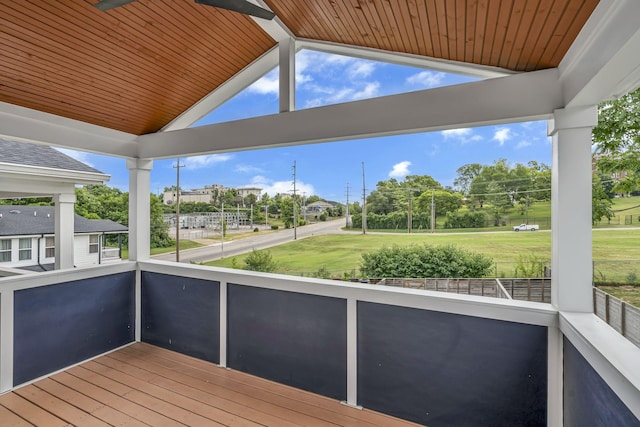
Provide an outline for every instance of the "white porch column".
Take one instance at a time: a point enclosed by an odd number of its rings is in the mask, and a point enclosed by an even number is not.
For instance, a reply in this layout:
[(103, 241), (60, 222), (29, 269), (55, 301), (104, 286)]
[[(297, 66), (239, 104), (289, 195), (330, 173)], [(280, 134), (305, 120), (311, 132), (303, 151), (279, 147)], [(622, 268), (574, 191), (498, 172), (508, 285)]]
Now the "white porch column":
[(561, 311), (582, 312), (593, 312), (592, 286), (592, 129), (597, 123), (597, 106), (590, 106), (571, 109), (561, 109), (554, 111), (554, 118), (548, 122), (548, 133), (552, 139), (552, 304)]
[(287, 112), (295, 110), (295, 55), (296, 51), (294, 39), (289, 37), (279, 41), (279, 112)]
[(55, 269), (65, 269), (74, 267), (74, 205), (77, 197), (73, 193), (54, 194), (55, 212), (55, 223), (54, 227), (55, 235)]
[(126, 164), (129, 171), (129, 219), (128, 223), (129, 231), (129, 260), (134, 261), (144, 260), (150, 258), (150, 174), (153, 164), (153, 160), (143, 159), (128, 159)]

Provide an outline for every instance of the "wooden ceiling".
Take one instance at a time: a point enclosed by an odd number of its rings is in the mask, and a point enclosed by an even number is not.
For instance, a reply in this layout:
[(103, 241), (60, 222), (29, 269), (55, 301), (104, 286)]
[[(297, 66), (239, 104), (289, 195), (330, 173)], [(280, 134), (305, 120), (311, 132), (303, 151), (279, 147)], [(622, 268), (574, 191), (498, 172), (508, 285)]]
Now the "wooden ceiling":
[[(157, 131), (274, 46), (276, 42), (256, 22), (244, 15), (196, 4), (191, 0), (141, 0), (105, 13), (91, 6), (97, 0), (20, 0), (0, 2), (0, 101), (30, 108), (139, 135)], [(531, 71), (557, 66), (597, 4), (596, 0), (264, 0), (296, 37), (345, 44), (503, 68), (515, 71)]]
[(330, 0), (300, 1), (296, 0), (265, 0), (297, 37), (333, 42), (503, 68), (514, 71), (531, 71), (557, 66), (597, 4), (598, 0), (355, 0), (348, 1)]

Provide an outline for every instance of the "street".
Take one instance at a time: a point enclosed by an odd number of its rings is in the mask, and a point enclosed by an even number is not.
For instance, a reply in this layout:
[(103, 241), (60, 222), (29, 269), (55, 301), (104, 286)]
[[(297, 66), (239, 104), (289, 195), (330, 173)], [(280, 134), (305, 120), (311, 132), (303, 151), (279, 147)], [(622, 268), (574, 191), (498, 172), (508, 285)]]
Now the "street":
[[(294, 240), (294, 229), (284, 229), (263, 235), (258, 235), (236, 240), (225, 242), (218, 240), (212, 240), (210, 245), (187, 250), (180, 251), (180, 262), (185, 263), (210, 261), (237, 255), (248, 252), (254, 249), (259, 250), (279, 245)], [(342, 233), (341, 229), (345, 224), (344, 218), (307, 225), (297, 228), (297, 238), (299, 239), (315, 235), (332, 234)], [(175, 261), (175, 251), (170, 253), (160, 254), (152, 256), (153, 259), (168, 261)]]

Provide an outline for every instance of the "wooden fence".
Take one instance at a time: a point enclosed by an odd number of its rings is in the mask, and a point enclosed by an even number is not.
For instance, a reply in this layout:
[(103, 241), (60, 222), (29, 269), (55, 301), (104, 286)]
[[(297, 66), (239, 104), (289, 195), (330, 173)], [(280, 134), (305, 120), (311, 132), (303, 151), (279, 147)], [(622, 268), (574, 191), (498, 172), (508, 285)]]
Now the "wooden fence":
[(594, 313), (637, 346), (640, 347), (640, 308), (631, 305), (593, 286)]
[(471, 295), (485, 296), (498, 298), (545, 302), (550, 302), (551, 292), (550, 279), (546, 278), (514, 279), (505, 279), (483, 278), (478, 279), (460, 278), (446, 278), (442, 279), (428, 278), (409, 279), (405, 278), (385, 278), (376, 282), (376, 284), (390, 286), (446, 292)]

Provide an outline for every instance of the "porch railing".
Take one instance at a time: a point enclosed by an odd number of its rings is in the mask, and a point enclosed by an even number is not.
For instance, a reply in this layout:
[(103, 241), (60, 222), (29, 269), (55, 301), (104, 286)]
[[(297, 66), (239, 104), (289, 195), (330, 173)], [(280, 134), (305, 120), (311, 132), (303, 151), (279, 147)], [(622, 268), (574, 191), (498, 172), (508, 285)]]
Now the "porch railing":
[(593, 286), (594, 313), (626, 338), (640, 348), (640, 308), (634, 306)]

